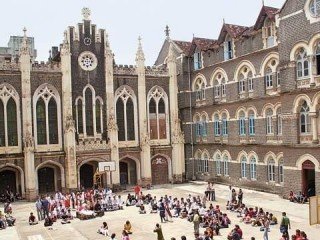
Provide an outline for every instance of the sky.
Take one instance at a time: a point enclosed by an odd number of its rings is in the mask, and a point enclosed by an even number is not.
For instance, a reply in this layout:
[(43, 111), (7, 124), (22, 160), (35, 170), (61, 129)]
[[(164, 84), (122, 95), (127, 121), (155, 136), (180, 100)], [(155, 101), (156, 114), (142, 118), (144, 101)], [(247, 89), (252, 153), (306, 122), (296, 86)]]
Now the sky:
[[(81, 9), (87, 6), (91, 11), (91, 20), (99, 28), (106, 29), (109, 35), (109, 39), (117, 64), (134, 64), (138, 41), (138, 38), (141, 34), (147, 65), (153, 65), (165, 39), (165, 26), (170, 25), (170, 37), (175, 40), (191, 41), (193, 36), (216, 39), (221, 29), (223, 21), (230, 23), (247, 26), (251, 26), (255, 23), (262, 6), (262, 0), (135, 0), (55, 0), (51, 1), (37, 0), (0, 0), (1, 10), (0, 33), (0, 46), (7, 46), (10, 35), (22, 35), (23, 26), (27, 28), (27, 35), (35, 37), (35, 46), (38, 52), (37, 61), (46, 61), (48, 57), (51, 46), (57, 46), (62, 42), (64, 30), (69, 26), (73, 26), (82, 21)], [(264, 0), (265, 5), (281, 8), (285, 0)]]

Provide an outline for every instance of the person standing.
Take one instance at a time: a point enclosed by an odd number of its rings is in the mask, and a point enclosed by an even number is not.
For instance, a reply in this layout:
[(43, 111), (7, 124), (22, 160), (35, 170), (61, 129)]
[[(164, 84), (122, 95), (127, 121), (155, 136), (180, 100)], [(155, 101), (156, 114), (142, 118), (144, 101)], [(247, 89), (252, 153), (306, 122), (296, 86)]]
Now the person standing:
[(238, 196), (238, 202), (240, 206), (243, 202), (243, 193), (242, 189), (239, 189)]
[(38, 220), (38, 221), (42, 221), (44, 218), (43, 219), (43, 214), (42, 203), (40, 197), (39, 197), (36, 202), (36, 204), (35, 202), (37, 212)]
[(43, 213), (43, 217), (45, 218), (49, 218), (49, 206), (50, 204), (46, 197), (43, 197), (41, 201), (42, 205)]
[(193, 216), (194, 232), (195, 234), (199, 234), (199, 233), (200, 217), (198, 211), (199, 210), (195, 210), (194, 216)]
[(270, 220), (269, 222), (268, 216), (265, 216), (263, 220), (264, 230), (263, 240), (269, 240), (268, 237), (268, 233), (270, 225)]
[(164, 204), (162, 201), (160, 204), (159, 211), (161, 222), (165, 222), (166, 221), (165, 218), (165, 209)]
[(280, 225), (280, 232), (287, 235), (288, 236), (289, 236), (288, 229), (291, 229), (290, 220), (287, 216), (285, 211), (284, 213), (283, 211), (282, 215), (282, 219)]
[(164, 240), (164, 239), (161, 226), (160, 226), (157, 222), (156, 227), (153, 231), (153, 232), (157, 233), (157, 240)]
[(229, 192), (227, 206), (231, 206), (230, 205), (232, 202), (232, 187), (233, 186), (229, 185)]

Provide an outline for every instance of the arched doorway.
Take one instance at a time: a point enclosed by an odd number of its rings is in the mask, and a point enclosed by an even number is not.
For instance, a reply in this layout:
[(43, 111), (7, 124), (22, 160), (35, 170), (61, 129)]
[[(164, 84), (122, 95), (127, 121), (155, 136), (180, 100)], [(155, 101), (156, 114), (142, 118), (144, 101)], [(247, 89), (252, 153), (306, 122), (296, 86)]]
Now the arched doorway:
[(307, 194), (308, 197), (313, 196), (315, 196), (315, 164), (309, 160), (306, 161), (302, 163), (302, 192), (306, 194)]
[(169, 183), (169, 176), (168, 165), (168, 161), (165, 157), (161, 156), (157, 156), (152, 159), (152, 184), (154, 185), (165, 184)]
[(121, 160), (120, 161), (120, 184), (123, 185), (133, 185), (137, 184), (137, 168), (136, 163), (133, 159), (129, 158), (125, 158)]
[(94, 168), (93, 164), (83, 164), (80, 168), (80, 187), (82, 187), (86, 189), (88, 188), (92, 188), (94, 184), (94, 175), (96, 168)]
[(8, 190), (13, 192), (14, 193), (18, 192), (17, 191), (16, 184), (16, 172), (12, 170), (2, 170), (0, 173), (0, 194), (3, 193), (4, 193)]
[(39, 193), (48, 193), (56, 191), (55, 173), (55, 169), (51, 167), (43, 167), (38, 170), (38, 189)]

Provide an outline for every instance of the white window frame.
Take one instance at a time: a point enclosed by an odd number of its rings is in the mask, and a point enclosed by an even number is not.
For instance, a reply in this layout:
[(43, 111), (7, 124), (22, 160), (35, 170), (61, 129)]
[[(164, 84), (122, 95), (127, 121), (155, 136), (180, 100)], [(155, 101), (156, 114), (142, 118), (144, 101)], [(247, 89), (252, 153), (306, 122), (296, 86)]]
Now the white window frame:
[[(310, 134), (311, 132), (311, 122), (310, 113), (310, 109), (309, 107), (306, 103), (302, 105), (300, 112), (300, 117), (299, 121), (300, 129), (300, 134)], [(305, 126), (305, 130), (303, 133), (302, 128), (303, 124)], [(304, 124), (302, 121), (302, 117), (304, 117)]]
[(250, 162), (250, 179), (253, 180), (257, 180), (257, 161), (255, 157), (251, 157)]
[(223, 158), (223, 164), (224, 176), (229, 176), (229, 159), (227, 155), (224, 155)]
[(228, 136), (228, 120), (226, 116), (223, 116), (222, 119), (221, 123), (222, 127), (222, 135), (224, 136)]
[[(297, 71), (297, 79), (301, 79), (306, 78), (310, 76), (310, 63), (307, 54), (306, 50), (303, 48), (302, 47), (297, 55), (296, 65)], [(307, 66), (304, 65), (307, 64)]]
[(272, 89), (273, 87), (273, 73), (271, 72), (267, 73), (266, 72), (265, 79), (266, 89)]
[[(62, 127), (61, 122), (61, 102), (59, 92), (50, 84), (45, 83), (45, 84), (40, 85), (34, 93), (33, 98), (33, 118), (34, 132), (37, 133), (37, 116), (36, 109), (37, 103), (40, 98), (42, 98), (45, 104), (46, 110), (46, 135), (47, 139), (46, 140), (47, 144), (44, 144), (38, 145), (38, 140), (36, 134), (34, 139), (35, 145), (36, 150), (40, 152), (47, 152), (49, 148), (51, 151), (55, 151), (62, 150), (62, 136), (61, 132)], [(57, 113), (58, 133), (58, 144), (50, 144), (49, 137), (49, 123), (48, 104), (52, 97), (55, 101), (57, 106)]]
[(202, 68), (202, 56), (201, 51), (198, 51), (194, 53), (194, 70), (198, 70)]
[(247, 178), (247, 171), (246, 173), (247, 165), (247, 159), (244, 155), (241, 159), (241, 163), (240, 161), (241, 167), (241, 178)]
[(250, 136), (254, 136), (255, 134), (255, 115), (254, 113), (250, 113), (249, 116), (248, 124), (249, 126), (249, 134)]
[(272, 135), (274, 133), (273, 128), (273, 113), (272, 109), (267, 109), (266, 112), (266, 131), (267, 135)]
[(249, 79), (248, 77), (248, 91), (251, 92), (254, 90), (253, 79), (251, 76)]
[[(14, 152), (18, 151), (21, 147), (21, 118), (20, 105), (20, 101), (19, 96), (16, 90), (11, 85), (7, 83), (2, 83), (4, 84), (0, 84), (0, 101), (2, 100), (3, 105), (4, 109), (4, 117), (5, 137), (5, 141), (4, 146), (1, 146), (0, 148), (6, 149), (5, 152), (7, 153), (11, 151), (11, 150), (15, 150)], [(14, 101), (16, 105), (17, 125), (17, 129), (18, 145), (16, 146), (9, 146), (8, 130), (7, 111), (7, 104), (10, 99), (11, 97)]]
[(217, 114), (214, 116), (214, 136), (218, 137), (219, 136), (221, 135), (221, 129), (219, 117)]
[(275, 161), (274, 159), (269, 159), (268, 162), (268, 181), (271, 182), (275, 182), (275, 172), (276, 168)]
[(246, 136), (246, 125), (245, 127), (246, 123), (246, 119), (244, 114), (241, 116), (239, 116), (239, 135), (242, 136)]
[(218, 176), (222, 175), (222, 171), (221, 160), (221, 156), (220, 154), (216, 154), (215, 158), (217, 159), (215, 159), (216, 163), (216, 173)]
[(310, 2), (309, 9), (312, 17), (320, 17), (320, 0), (311, 0)]
[(282, 184), (284, 183), (284, 162), (281, 158), (279, 161), (279, 183)]

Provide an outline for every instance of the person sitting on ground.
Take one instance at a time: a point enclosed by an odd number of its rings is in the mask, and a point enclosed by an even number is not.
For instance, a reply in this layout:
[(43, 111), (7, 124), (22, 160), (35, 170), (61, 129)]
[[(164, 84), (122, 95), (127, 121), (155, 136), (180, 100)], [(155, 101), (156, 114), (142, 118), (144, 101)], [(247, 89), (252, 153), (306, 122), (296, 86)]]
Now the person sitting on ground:
[(293, 191), (290, 191), (289, 196), (289, 201), (291, 202), (295, 202), (296, 200), (294, 196), (294, 195)]
[(4, 214), (10, 214), (8, 215), (12, 214), (12, 206), (10, 202), (11, 201), (7, 201), (4, 205)]
[(53, 225), (53, 222), (52, 217), (49, 216), (45, 218), (44, 225), (45, 227), (49, 227)]
[(116, 240), (116, 234), (114, 233), (112, 233), (110, 239), (111, 240)]
[(139, 208), (139, 214), (146, 214), (146, 212), (145, 207), (142, 203)]
[(5, 229), (6, 227), (6, 220), (4, 214), (3, 215), (2, 211), (0, 211), (0, 229)]
[(130, 239), (127, 232), (124, 230), (123, 229), (122, 236), (122, 240), (130, 240)]
[(128, 234), (132, 234), (132, 227), (130, 221), (127, 220), (125, 224), (124, 225), (124, 231)]
[(98, 231), (98, 233), (104, 235), (105, 236), (109, 236), (108, 227), (107, 223), (105, 222), (103, 222), (103, 224)]
[(270, 225), (274, 225), (278, 224), (278, 220), (277, 219), (271, 212), (269, 215)]
[(241, 230), (239, 225), (235, 225), (235, 227), (228, 236), (228, 240), (238, 240), (242, 239), (243, 234), (242, 230)]
[(34, 225), (38, 224), (38, 222), (33, 214), (33, 212), (31, 212), (29, 218), (29, 225)]

